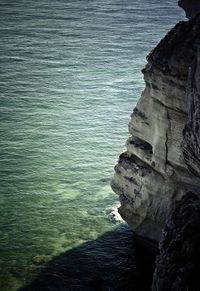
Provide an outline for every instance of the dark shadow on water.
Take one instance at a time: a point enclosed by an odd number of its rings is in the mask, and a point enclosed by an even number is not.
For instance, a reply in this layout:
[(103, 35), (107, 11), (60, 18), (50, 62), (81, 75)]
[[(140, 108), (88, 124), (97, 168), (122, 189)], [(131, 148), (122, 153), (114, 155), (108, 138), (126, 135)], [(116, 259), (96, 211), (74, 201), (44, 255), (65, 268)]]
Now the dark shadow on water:
[(155, 254), (143, 248), (136, 247), (132, 231), (126, 226), (120, 226), (115, 230), (106, 233), (94, 241), (87, 242), (79, 246), (56, 257), (48, 263), (35, 280), (29, 285), (20, 289), (20, 291), (44, 291), (48, 290), (55, 291), (76, 291), (81, 290), (88, 291), (92, 290), (99, 291), (110, 291), (117, 290), (124, 291), (128, 290), (143, 291), (151, 290), (151, 286), (152, 276), (154, 268)]

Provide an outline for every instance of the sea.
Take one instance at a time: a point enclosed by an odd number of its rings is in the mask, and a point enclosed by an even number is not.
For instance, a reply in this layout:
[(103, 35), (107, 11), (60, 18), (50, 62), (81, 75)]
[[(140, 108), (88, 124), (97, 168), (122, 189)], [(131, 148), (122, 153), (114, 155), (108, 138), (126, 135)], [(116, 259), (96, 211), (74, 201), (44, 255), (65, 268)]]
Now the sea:
[(120, 151), (125, 150), (125, 142), (128, 136), (128, 123), (133, 109), (145, 86), (141, 70), (146, 64), (146, 56), (166, 33), (171, 28), (179, 21), (186, 20), (184, 14), (174, 0), (28, 0), (0, 0), (0, 203), (0, 291), (33, 290), (66, 290), (108, 290), (148, 290), (144, 280), (140, 280), (141, 271), (144, 279), (144, 260), (149, 257), (136, 248), (131, 230), (121, 218), (117, 211), (119, 204), (117, 195), (111, 191), (110, 183)]

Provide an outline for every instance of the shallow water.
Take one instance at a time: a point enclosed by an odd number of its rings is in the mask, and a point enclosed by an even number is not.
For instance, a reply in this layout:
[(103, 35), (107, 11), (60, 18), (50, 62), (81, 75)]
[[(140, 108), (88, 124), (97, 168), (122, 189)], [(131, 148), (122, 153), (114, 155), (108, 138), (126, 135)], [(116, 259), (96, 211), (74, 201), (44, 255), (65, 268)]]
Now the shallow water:
[(128, 135), (127, 126), (131, 112), (139, 97), (144, 86), (143, 77), (140, 71), (145, 64), (145, 56), (177, 21), (184, 19), (182, 11), (170, 0), (162, 2), (155, 0), (104, 0), (100, 1), (78, 0), (59, 0), (55, 1), (45, 0), (0, 0), (0, 58), (1, 62), (0, 93), (0, 129), (1, 133), (0, 150), (0, 214), (0, 272), (1, 290), (15, 290), (28, 283), (39, 273), (41, 268), (55, 257), (82, 244), (96, 239), (106, 232), (114, 229), (121, 222), (114, 219), (112, 212), (118, 206), (118, 198), (111, 190), (109, 184), (119, 154)]

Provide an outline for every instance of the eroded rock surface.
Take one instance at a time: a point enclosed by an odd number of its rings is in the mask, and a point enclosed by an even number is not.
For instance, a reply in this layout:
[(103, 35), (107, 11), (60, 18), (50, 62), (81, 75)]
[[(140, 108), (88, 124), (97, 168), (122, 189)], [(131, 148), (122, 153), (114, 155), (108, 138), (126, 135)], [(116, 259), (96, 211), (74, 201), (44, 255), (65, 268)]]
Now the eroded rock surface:
[(185, 162), (190, 170), (193, 174), (200, 177), (200, 50), (198, 50), (197, 56), (195, 60), (194, 64), (190, 70), (188, 79), (187, 94), (187, 100), (188, 118), (183, 134), (183, 140), (182, 145)]
[(185, 291), (189, 290), (198, 291), (200, 284), (199, 270), (200, 266), (200, 197), (199, 193), (195, 194), (189, 191), (182, 199), (181, 201), (178, 201), (176, 206), (164, 229), (163, 236), (160, 245), (160, 254), (156, 260), (156, 269), (154, 275), (152, 290), (155, 291)]
[(197, 17), (187, 22), (181, 22), (176, 25), (147, 57), (147, 64), (143, 71), (146, 86), (133, 112), (129, 126), (130, 136), (127, 141), (127, 150), (120, 155), (118, 164), (115, 167), (115, 175), (111, 183), (112, 188), (119, 196), (121, 203), (119, 210), (121, 215), (138, 235), (152, 240), (158, 242), (161, 236), (161, 231), (176, 201), (180, 199), (189, 190), (199, 190), (199, 179), (189, 172), (184, 160), (181, 148), (182, 134), (187, 118), (187, 112), (185, 99), (188, 70), (192, 63), (198, 47), (200, 44), (200, 14)]
[[(200, 264), (200, 196), (199, 192), (196, 193), (188, 192), (181, 200), (177, 202), (171, 216), (168, 220), (163, 232), (162, 238), (160, 242), (160, 254), (156, 260), (156, 271), (155, 269), (152, 289), (154, 291), (185, 291), (189, 290), (198, 291), (200, 284), (199, 272)], [(193, 65), (189, 72), (187, 90), (187, 103), (188, 117), (186, 125), (183, 132), (183, 137), (182, 148), (186, 164), (191, 172), (198, 177), (200, 177), (200, 100), (200, 54), (199, 49)]]

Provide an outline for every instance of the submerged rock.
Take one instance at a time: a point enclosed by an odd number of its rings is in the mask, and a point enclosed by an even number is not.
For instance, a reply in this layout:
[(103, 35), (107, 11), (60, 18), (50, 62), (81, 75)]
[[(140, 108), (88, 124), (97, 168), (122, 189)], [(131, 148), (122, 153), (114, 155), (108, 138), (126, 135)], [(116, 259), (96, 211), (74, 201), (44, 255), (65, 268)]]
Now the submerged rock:
[(44, 255), (37, 255), (32, 258), (32, 262), (37, 265), (46, 263), (47, 261), (47, 257)]
[(133, 112), (129, 126), (130, 136), (126, 142), (127, 150), (120, 155), (118, 164), (115, 167), (115, 174), (111, 184), (112, 188), (119, 196), (121, 204), (119, 211), (123, 219), (127, 221), (138, 236), (152, 240), (156, 243), (160, 240), (163, 227), (167, 218), (170, 214), (177, 200), (180, 200), (189, 190), (193, 190), (198, 193), (200, 189), (200, 179), (189, 171), (185, 163), (181, 147), (182, 137), (182, 132), (187, 119), (187, 111), (185, 99), (188, 70), (192, 63), (198, 47), (200, 43), (200, 14), (191, 20), (186, 22), (181, 22), (176, 25), (147, 57), (148, 62), (146, 66), (142, 71), (144, 75), (146, 86)]

